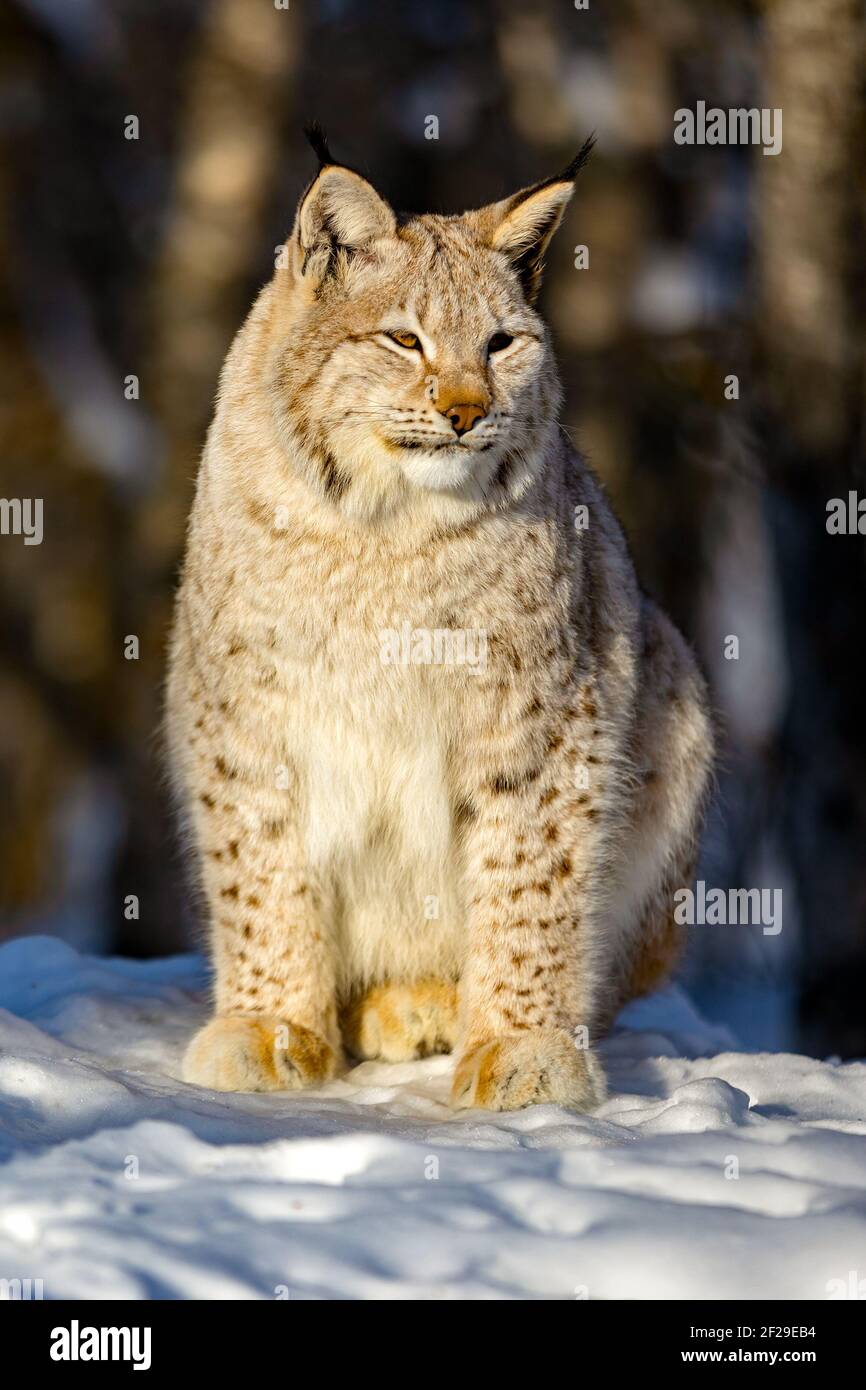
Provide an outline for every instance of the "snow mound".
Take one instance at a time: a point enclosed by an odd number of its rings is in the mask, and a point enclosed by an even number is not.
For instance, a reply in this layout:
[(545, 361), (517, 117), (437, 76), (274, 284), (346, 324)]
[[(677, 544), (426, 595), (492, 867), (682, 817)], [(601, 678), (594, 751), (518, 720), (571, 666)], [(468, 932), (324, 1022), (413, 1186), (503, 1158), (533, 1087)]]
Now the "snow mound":
[(866, 1279), (866, 1064), (739, 1052), (726, 1031), (705, 1023), (676, 988), (629, 1007), (603, 1049), (611, 1097), (593, 1114), (575, 1115), (548, 1104), (505, 1116), (448, 1109), (449, 1057), (402, 1065), (364, 1064), (317, 1091), (285, 1096), (217, 1095), (178, 1080), (183, 1046), (207, 1012), (203, 962), (193, 955), (147, 963), (86, 957), (53, 938), (25, 938), (0, 947), (0, 1279), (42, 1279), (45, 1298), (308, 1298), (386, 1299), (827, 1298)]

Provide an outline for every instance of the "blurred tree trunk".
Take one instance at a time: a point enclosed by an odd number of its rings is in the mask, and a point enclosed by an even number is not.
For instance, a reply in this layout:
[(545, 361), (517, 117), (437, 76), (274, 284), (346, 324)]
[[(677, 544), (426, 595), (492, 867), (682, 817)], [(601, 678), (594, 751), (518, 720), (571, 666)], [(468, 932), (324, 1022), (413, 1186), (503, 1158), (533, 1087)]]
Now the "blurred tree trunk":
[(864, 60), (863, 17), (858, 0), (765, 0), (767, 64), (765, 104), (783, 111), (783, 150), (778, 156), (760, 159), (759, 246), (762, 300), (756, 322), (766, 387), (760, 431), (773, 490), (772, 511), (791, 677), (789, 707), (779, 751), (784, 824), (795, 869), (804, 940), (802, 1023), (810, 1046), (861, 1054), (866, 1048), (864, 945), (866, 941), (866, 762), (862, 726), (866, 702), (864, 647), (864, 538), (827, 534), (827, 501), (863, 485), (864, 315), (862, 297), (863, 193), (862, 132), (853, 125)]
[(185, 866), (180, 862), (171, 807), (161, 766), (160, 719), (166, 636), (171, 616), (174, 582), (191, 493), (223, 357), (248, 307), (250, 267), (262, 266), (263, 281), (273, 268), (273, 248), (264, 246), (270, 201), (280, 172), (282, 133), (293, 94), (300, 41), (296, 5), (284, 10), (240, 0), (215, 0), (207, 6), (186, 80), (172, 199), (149, 307), (154, 336), (142, 377), (142, 394), (152, 403), (163, 443), (162, 469), (130, 519), (127, 605), (129, 631), (140, 636), (141, 656), (127, 679), (128, 736), (124, 744), (132, 817), (125, 850), (117, 867), (117, 892), (123, 898), (141, 880), (158, 899), (142, 903), (140, 920), (123, 923), (119, 947), (128, 954), (150, 954), (182, 945)]
[[(40, 234), (38, 190), (32, 171), (42, 162), (44, 131), (36, 112), (28, 119), (3, 121), (0, 147), (0, 498), (37, 498), (43, 505), (44, 543), (30, 547), (17, 535), (0, 536), (0, 914), (0, 937), (31, 928), (34, 919), (45, 921), (64, 908), (70, 876), (62, 813), (93, 771), (92, 748), (104, 740), (108, 654), (105, 640), (110, 622), (111, 585), (105, 545), (88, 539), (88, 527), (104, 533), (113, 509), (104, 480), (83, 471), (84, 460), (71, 444), (46, 360), (40, 357), (36, 322), (50, 316), (63, 292), (63, 262)], [(45, 46), (25, 18), (11, 10), (4, 15), (0, 81), (5, 91), (36, 89), (50, 68)]]

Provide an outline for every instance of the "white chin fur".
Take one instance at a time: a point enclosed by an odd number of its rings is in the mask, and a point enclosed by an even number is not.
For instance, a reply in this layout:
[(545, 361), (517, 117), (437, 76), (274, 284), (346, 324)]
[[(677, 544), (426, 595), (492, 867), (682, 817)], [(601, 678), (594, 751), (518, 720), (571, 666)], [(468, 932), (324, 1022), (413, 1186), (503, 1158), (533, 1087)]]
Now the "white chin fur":
[(459, 491), (467, 487), (473, 488), (484, 484), (491, 474), (497, 458), (497, 451), (491, 450), (482, 454), (476, 451), (455, 449), (426, 450), (404, 450), (400, 460), (401, 469), (408, 481), (416, 487), (434, 491)]

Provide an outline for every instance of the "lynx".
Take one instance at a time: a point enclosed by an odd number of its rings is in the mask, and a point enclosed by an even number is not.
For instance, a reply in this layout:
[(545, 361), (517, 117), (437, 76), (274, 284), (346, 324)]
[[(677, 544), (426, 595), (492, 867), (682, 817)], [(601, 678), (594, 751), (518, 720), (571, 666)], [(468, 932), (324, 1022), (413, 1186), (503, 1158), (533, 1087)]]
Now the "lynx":
[[(545, 1101), (581, 1110), (602, 1100), (605, 1082), (595, 1047), (623, 1003), (663, 982), (682, 945), (672, 895), (690, 882), (713, 747), (705, 687), (685, 640), (638, 585), (622, 534), (596, 478), (557, 425), (560, 391), (548, 331), (535, 308), (545, 252), (566, 208), (590, 141), (563, 173), (464, 215), (398, 215), (362, 175), (333, 159), (320, 131), (312, 134), (321, 167), (301, 199), (290, 239), (228, 353), (198, 478), (171, 643), (166, 719), (171, 763), (208, 907), (215, 1011), (186, 1050), (184, 1079), (215, 1090), (289, 1090), (326, 1083), (351, 1056), (398, 1061), (453, 1051), (453, 1106), (505, 1110)], [(406, 641), (442, 634), (473, 634), (472, 660), (401, 659)]]

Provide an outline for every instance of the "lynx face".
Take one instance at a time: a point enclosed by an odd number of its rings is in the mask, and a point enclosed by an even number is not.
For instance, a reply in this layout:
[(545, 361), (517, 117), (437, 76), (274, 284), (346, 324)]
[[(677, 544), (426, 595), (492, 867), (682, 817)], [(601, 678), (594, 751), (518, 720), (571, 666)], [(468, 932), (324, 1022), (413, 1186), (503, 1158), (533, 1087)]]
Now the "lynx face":
[(347, 512), (371, 515), (390, 509), (420, 492), (495, 505), (514, 498), (528, 486), (539, 448), (556, 412), (558, 389), (546, 328), (532, 306), (545, 250), (573, 190), (573, 171), (486, 208), (451, 217), (429, 215), (400, 219), (365, 179), (328, 159), (302, 201), (276, 288), (283, 312), (275, 317), (271, 388), (278, 421), (309, 479)]

